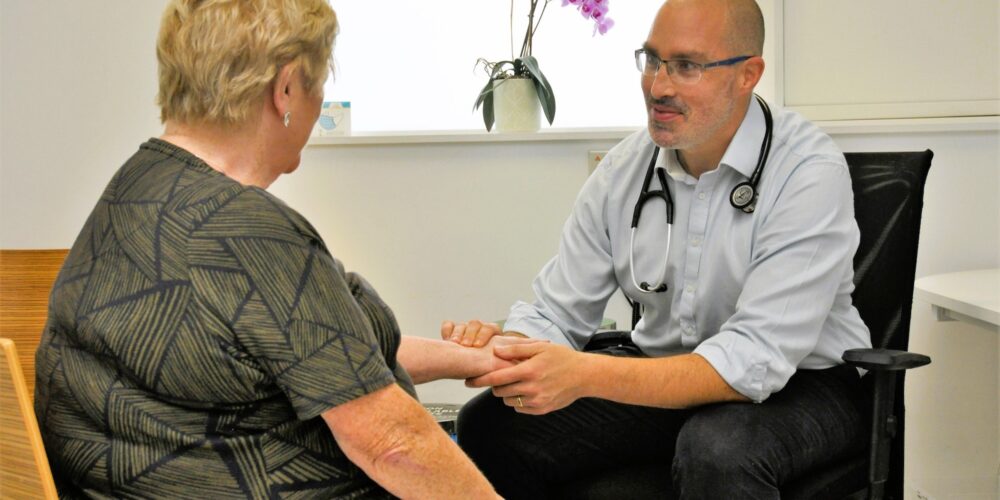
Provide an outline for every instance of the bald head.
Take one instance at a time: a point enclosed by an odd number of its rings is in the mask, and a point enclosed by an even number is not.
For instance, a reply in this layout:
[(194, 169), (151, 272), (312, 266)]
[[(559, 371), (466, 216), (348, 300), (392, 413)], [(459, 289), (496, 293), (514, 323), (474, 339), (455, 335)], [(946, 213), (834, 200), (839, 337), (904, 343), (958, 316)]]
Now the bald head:
[(664, 61), (688, 60), (707, 66), (709, 62), (714, 62), (694, 81), (681, 81), (667, 69), (666, 73), (644, 71), (641, 83), (647, 106), (650, 134), (655, 144), (684, 151), (686, 162), (700, 156), (703, 168), (714, 168), (743, 121), (755, 88), (763, 73), (765, 65), (761, 56), (763, 45), (763, 18), (754, 0), (669, 0), (659, 9), (643, 47), (644, 51)]
[(669, 15), (673, 12), (690, 9), (706, 9), (718, 15), (715, 19), (719, 19), (723, 24), (724, 42), (734, 55), (746, 55), (761, 56), (763, 52), (764, 32), (764, 21), (762, 13), (755, 0), (668, 0), (661, 8), (658, 16)]
[(727, 42), (736, 54), (762, 56), (765, 32), (763, 15), (755, 0), (720, 0), (726, 2), (728, 11), (727, 22), (729, 35)]

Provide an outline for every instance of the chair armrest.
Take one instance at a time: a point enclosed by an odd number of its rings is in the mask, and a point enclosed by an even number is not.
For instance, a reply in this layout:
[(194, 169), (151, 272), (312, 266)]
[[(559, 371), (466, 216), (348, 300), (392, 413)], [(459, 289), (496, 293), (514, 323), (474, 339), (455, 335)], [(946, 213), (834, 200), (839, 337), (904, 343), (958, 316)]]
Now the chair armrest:
[(893, 371), (914, 368), (929, 364), (931, 360), (928, 356), (916, 353), (905, 351), (886, 349), (851, 349), (844, 352), (842, 359), (849, 365), (872, 371)]
[(631, 331), (612, 330), (610, 331), (601, 331), (596, 333), (592, 336), (583, 350), (586, 352), (601, 350), (606, 348), (619, 346), (631, 341)]
[(889, 474), (889, 461), (892, 453), (893, 439), (903, 424), (902, 417), (902, 407), (895, 409), (894, 403), (898, 384), (900, 385), (906, 369), (919, 367), (930, 363), (930, 358), (924, 355), (897, 350), (883, 349), (852, 349), (844, 352), (842, 359), (849, 365), (870, 370), (865, 378), (871, 381), (871, 439), (869, 453), (869, 489), (868, 498), (877, 499), (883, 498)]

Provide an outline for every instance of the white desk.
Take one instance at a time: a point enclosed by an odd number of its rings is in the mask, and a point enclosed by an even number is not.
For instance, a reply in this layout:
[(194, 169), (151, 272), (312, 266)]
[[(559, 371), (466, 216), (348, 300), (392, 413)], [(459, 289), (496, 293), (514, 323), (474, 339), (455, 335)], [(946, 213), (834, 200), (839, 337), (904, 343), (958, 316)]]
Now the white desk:
[(915, 297), (930, 303), (937, 319), (941, 321), (961, 320), (981, 326), (991, 330), (1000, 332), (1000, 268), (959, 272), (930, 276), (916, 280), (914, 289)]
[[(914, 298), (930, 303), (937, 321), (961, 321), (973, 324), (1000, 334), (1000, 269), (977, 270), (928, 276), (915, 281)], [(996, 487), (993, 493), (994, 498), (1000, 496), (1000, 470), (997, 470)]]

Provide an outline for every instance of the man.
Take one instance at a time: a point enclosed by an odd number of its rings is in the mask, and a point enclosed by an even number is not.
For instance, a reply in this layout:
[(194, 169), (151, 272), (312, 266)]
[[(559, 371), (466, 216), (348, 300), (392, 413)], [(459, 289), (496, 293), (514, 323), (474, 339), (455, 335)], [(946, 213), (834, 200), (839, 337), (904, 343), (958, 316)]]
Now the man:
[[(537, 498), (557, 494), (561, 485), (610, 468), (661, 462), (680, 498), (777, 498), (780, 485), (865, 446), (858, 371), (841, 364), (844, 350), (870, 346), (869, 333), (851, 302), (853, 257), (859, 241), (848, 169), (843, 156), (829, 137), (794, 113), (775, 109), (772, 126), (766, 104), (755, 99), (752, 91), (762, 75), (763, 18), (754, 0), (672, 0), (661, 7), (637, 59), (648, 112), (648, 130), (633, 135), (612, 149), (585, 185), (564, 228), (558, 255), (544, 267), (534, 283), (535, 303), (516, 303), (505, 325), (506, 334), (543, 338), (552, 342), (496, 348), (496, 355), (519, 363), (469, 381), (469, 386), (494, 388), (468, 403), (459, 420), (459, 442), (505, 498)], [(600, 322), (607, 301), (619, 288), (645, 311), (631, 334), (632, 344), (599, 354), (581, 352)], [(456, 340), (483, 342), (493, 330), (469, 323), (447, 331)]]

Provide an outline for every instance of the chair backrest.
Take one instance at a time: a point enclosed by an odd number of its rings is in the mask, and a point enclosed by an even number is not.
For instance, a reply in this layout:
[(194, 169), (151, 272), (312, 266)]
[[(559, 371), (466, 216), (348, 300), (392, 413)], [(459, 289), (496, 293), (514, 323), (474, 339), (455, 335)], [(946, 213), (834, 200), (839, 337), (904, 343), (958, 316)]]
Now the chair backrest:
[(4, 498), (35, 498), (54, 499), (58, 497), (28, 391), (13, 340), (0, 338), (0, 430), (0, 495)]
[[(925, 182), (933, 156), (931, 150), (921, 152), (845, 153), (851, 174), (855, 201), (855, 216), (860, 229), (861, 241), (854, 260), (856, 288), (852, 296), (854, 304), (871, 332), (873, 347), (907, 351), (914, 281)], [(903, 441), (904, 407), (903, 402), (903, 370), (897, 373), (897, 389), (893, 411), (897, 422), (897, 433), (892, 445), (887, 496), (902, 499)]]
[(54, 282), (68, 251), (64, 249), (58, 250), (0, 250), (0, 337), (8, 338), (14, 341), (19, 348), (21, 369), (26, 381), (29, 397), (33, 398), (35, 377), (34, 356), (46, 321), (49, 296)]
[(871, 332), (873, 347), (905, 350), (908, 342), (910, 316), (925, 180), (934, 154), (928, 150), (923, 152), (879, 153), (845, 153), (852, 177), (855, 200), (855, 214), (861, 233), (860, 245), (854, 260), (856, 289), (853, 295), (854, 303)]

